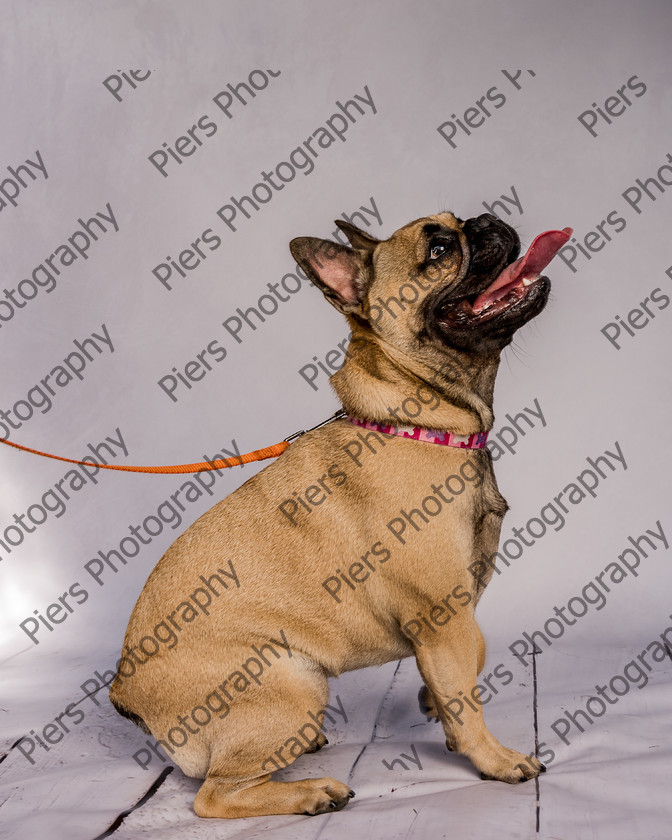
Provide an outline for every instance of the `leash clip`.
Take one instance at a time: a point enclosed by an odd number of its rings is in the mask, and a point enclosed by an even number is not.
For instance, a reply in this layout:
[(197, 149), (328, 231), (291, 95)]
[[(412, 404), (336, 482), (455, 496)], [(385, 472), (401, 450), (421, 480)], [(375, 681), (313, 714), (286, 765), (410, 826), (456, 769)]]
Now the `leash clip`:
[(306, 430), (301, 430), (296, 432), (284, 439), (288, 443), (307, 433), (323, 426), (337, 419), (341, 419), (347, 416), (347, 412), (341, 408), (328, 418), (325, 420)]

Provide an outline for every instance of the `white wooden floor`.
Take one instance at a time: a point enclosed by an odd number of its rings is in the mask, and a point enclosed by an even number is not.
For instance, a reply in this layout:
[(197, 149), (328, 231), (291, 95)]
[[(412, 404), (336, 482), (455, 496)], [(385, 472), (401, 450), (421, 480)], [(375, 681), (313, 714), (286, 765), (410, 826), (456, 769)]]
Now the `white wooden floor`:
[[(631, 650), (556, 652), (551, 648), (537, 658), (537, 739), (549, 769), (538, 781), (514, 786), (482, 780), (469, 762), (446, 751), (438, 724), (425, 722), (415, 700), (420, 680), (413, 660), (348, 674), (332, 682), (332, 702), (337, 694), (349, 721), (324, 725), (330, 745), (275, 776), (281, 778), (330, 775), (348, 782), (358, 795), (344, 810), (330, 815), (262, 818), (234, 821), (199, 820), (190, 807), (199, 783), (156, 759), (143, 771), (132, 758), (148, 737), (114, 712), (102, 690), (99, 709), (88, 697), (81, 702), (86, 718), (48, 752), (37, 746), (29, 761), (13, 744), (20, 735), (41, 729), (62, 703), (44, 693), (49, 662), (39, 669), (40, 694), (12, 682), (12, 662), (6, 664), (1, 716), (3, 723), (0, 774), (0, 836), (6, 840), (42, 838), (85, 840), (109, 836), (119, 840), (190, 838), (266, 838), (273, 840), (348, 840), (471, 838), (574, 840), (639, 840), (670, 837), (672, 758), (669, 709), (672, 692), (672, 660), (657, 663), (643, 688), (632, 688), (581, 733), (574, 727), (567, 735), (570, 745), (563, 744), (550, 726), (568, 710), (573, 713), (595, 695), (595, 684), (618, 674), (641, 648), (634, 644)], [(535, 748), (534, 688), (531, 671), (509, 659), (507, 665), (515, 677), (484, 709), (489, 727), (504, 744), (529, 752)], [(414, 759), (391, 767), (386, 767), (403, 753)], [(72, 668), (87, 673), (78, 662)]]

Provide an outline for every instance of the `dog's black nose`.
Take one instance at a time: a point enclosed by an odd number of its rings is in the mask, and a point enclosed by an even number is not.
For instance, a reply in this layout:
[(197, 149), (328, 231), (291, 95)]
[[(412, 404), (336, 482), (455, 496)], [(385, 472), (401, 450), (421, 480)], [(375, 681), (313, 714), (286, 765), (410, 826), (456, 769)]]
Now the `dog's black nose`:
[(517, 247), (519, 242), (517, 234), (514, 229), (493, 214), (485, 213), (475, 217), (468, 219), (463, 226), (463, 231), (473, 251), (478, 251), (484, 248), (488, 249), (490, 245), (496, 244), (506, 248)]
[(482, 231), (493, 224), (498, 223), (500, 220), (492, 214), (484, 213), (477, 217), (471, 218), (465, 224), (465, 228), (467, 224), (472, 232), (477, 233)]

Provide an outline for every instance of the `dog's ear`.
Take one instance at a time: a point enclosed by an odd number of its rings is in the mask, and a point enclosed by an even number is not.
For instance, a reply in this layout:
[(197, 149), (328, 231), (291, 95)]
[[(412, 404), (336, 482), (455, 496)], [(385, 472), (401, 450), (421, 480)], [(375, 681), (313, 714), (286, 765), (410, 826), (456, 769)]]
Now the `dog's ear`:
[(356, 249), (373, 252), (380, 241), (374, 237), (356, 227), (348, 222), (340, 220), (335, 220), (335, 224), (346, 236), (352, 246)]
[[(331, 304), (344, 314), (354, 313), (359, 309), (372, 276), (372, 255), (377, 241), (349, 224), (346, 234), (358, 243), (358, 247), (352, 248), (345, 247), (336, 242), (309, 237), (296, 238), (291, 241), (289, 246), (293, 257), (306, 274), (320, 289)], [(363, 248), (359, 247), (360, 238), (362, 243), (367, 245)]]

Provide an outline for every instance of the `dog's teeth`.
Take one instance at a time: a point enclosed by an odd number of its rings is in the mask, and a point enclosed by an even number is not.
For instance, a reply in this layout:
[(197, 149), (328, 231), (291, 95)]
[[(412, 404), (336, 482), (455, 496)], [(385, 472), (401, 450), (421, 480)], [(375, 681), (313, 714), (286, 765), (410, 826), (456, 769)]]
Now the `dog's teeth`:
[(522, 282), (525, 287), (526, 287), (532, 284), (536, 281), (536, 278), (532, 277), (528, 278), (523, 278)]

